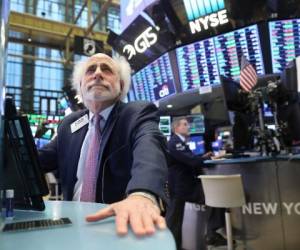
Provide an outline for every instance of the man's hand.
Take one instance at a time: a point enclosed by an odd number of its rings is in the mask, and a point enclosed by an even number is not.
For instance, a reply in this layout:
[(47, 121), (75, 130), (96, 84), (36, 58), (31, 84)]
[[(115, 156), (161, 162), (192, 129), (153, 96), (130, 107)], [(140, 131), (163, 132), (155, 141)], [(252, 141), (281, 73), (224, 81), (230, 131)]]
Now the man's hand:
[(202, 158), (207, 159), (209, 159), (214, 155), (213, 152), (210, 151), (208, 152), (203, 155), (202, 154)]
[(94, 214), (87, 216), (86, 219), (89, 222), (97, 221), (112, 216), (116, 216), (116, 230), (119, 235), (123, 235), (127, 234), (128, 230), (128, 223), (130, 223), (132, 229), (136, 236), (152, 235), (155, 231), (155, 225), (157, 225), (159, 229), (166, 229), (166, 224), (165, 219), (160, 215), (160, 211), (158, 207), (149, 199), (139, 195), (132, 195), (119, 202), (114, 203), (105, 208), (100, 210)]

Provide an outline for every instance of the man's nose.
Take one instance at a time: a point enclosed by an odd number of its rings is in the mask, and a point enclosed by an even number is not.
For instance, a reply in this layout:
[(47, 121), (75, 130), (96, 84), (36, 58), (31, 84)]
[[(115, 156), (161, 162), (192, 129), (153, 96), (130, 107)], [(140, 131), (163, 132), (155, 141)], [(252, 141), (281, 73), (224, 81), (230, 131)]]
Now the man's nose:
[(97, 67), (94, 73), (94, 78), (98, 78), (102, 79), (103, 78), (102, 74), (103, 72), (101, 70), (100, 66), (97, 66)]

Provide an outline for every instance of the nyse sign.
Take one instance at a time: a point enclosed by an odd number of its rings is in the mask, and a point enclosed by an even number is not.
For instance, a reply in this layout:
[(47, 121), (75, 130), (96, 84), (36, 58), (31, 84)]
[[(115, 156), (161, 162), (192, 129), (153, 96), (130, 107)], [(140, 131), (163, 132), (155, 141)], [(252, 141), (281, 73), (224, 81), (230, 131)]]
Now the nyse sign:
[[(127, 54), (128, 60), (129, 60), (138, 53), (142, 53), (144, 52), (150, 47), (154, 44), (156, 43), (158, 38), (156, 33), (153, 31), (153, 27), (149, 27), (139, 35), (135, 40), (133, 44), (134, 45), (128, 44), (123, 47), (123, 53), (126, 54)], [(156, 27), (156, 30), (159, 30), (159, 27)]]
[(227, 15), (227, 11), (226, 8), (215, 13), (213, 13), (189, 22), (191, 33), (194, 34), (203, 30), (207, 30), (212, 27), (217, 27), (217, 26), (225, 24), (229, 22)]

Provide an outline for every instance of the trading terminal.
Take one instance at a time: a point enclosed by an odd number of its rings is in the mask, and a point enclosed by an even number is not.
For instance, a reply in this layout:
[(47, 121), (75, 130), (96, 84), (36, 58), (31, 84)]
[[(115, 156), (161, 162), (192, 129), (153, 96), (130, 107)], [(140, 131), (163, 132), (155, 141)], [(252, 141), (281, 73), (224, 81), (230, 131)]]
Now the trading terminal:
[[(299, 195), (300, 131), (300, 0), (268, 0), (258, 1), (210, 0), (148, 0), (78, 0), (74, 1), (42, 0), (33, 1), (3, 0), (1, 4), (0, 111), (1, 152), (0, 177), (0, 250), (14, 249), (24, 242), (23, 246), (40, 237), (37, 244), (48, 249), (59, 249), (68, 244), (71, 249), (172, 249), (198, 250), (203, 249), (299, 249), (300, 207)], [(84, 221), (84, 216), (106, 206), (105, 204), (64, 201), (61, 176), (55, 171), (44, 174), (39, 161), (39, 150), (56, 138), (59, 125), (73, 113), (85, 109), (85, 105), (72, 87), (71, 78), (75, 62), (103, 52), (113, 57), (123, 56), (131, 65), (131, 85), (124, 103), (146, 101), (156, 105), (159, 116), (158, 127), (166, 142), (173, 136), (172, 123), (182, 116), (189, 122), (189, 137), (186, 143), (193, 154), (202, 155), (210, 151), (214, 155), (205, 161), (201, 176), (205, 199), (202, 203), (185, 202), (181, 245), (176, 247), (172, 229), (139, 239), (131, 232), (123, 238), (116, 235), (113, 220), (91, 226)], [(226, 208), (226, 224), (219, 232), (226, 241), (223, 245), (208, 244), (206, 227), (208, 207)], [(235, 186), (228, 195), (225, 188), (218, 189), (217, 182), (206, 189), (204, 182), (206, 176), (210, 180), (224, 178), (233, 187), (234, 177), (239, 176), (239, 187)], [(239, 188), (243, 191), (240, 204), (232, 201)], [(13, 216), (8, 216), (8, 202), (12, 202)], [(77, 239), (73, 243), (68, 241), (73, 237)], [(28, 249), (38, 248), (29, 244)]]

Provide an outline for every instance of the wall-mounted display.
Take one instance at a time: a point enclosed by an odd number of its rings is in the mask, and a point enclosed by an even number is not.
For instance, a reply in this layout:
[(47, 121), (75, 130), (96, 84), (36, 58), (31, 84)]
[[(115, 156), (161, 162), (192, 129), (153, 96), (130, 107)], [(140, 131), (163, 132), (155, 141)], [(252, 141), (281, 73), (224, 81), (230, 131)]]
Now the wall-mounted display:
[(169, 57), (168, 53), (166, 53), (136, 73), (132, 76), (132, 80), (133, 88), (135, 93), (135, 97), (140, 100), (156, 101), (160, 99), (173, 94), (177, 91), (175, 91), (174, 79)]
[(288, 63), (294, 59), (295, 57), (300, 56), (300, 19), (291, 19), (289, 20), (285, 20), (273, 21), (269, 22), (269, 31), (271, 51), (272, 67), (273, 73), (281, 72), (287, 67)]

